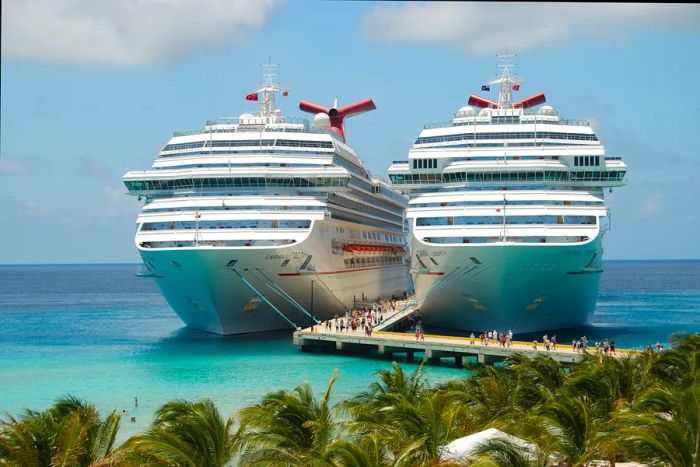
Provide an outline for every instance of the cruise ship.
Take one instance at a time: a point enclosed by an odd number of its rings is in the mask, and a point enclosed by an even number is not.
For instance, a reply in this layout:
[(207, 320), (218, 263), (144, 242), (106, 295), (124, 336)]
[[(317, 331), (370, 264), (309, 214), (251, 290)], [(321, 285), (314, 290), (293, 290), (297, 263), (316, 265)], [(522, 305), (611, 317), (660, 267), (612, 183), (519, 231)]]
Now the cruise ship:
[(260, 89), (245, 98), (260, 103), (257, 113), (208, 121), (202, 130), (175, 133), (158, 154), (150, 170), (128, 172), (122, 177), (129, 194), (146, 201), (136, 221), (135, 243), (143, 261), (142, 276), (153, 278), (174, 311), (191, 328), (227, 335), (296, 328), (343, 313), (363, 298), (404, 294), (408, 287), (410, 259), (407, 253), (408, 230), (404, 214), (408, 199), (379, 178), (373, 178), (345, 139), (344, 119), (376, 108), (371, 98), (348, 106), (329, 108), (301, 100), (300, 109), (314, 114), (313, 123), (285, 116), (275, 105), (276, 95), (288, 93), (277, 85), (275, 69), (265, 67)]
[(604, 191), (626, 184), (627, 167), (620, 157), (608, 156), (588, 121), (562, 119), (541, 92), (514, 102), (513, 93), (520, 90), (523, 81), (511, 72), (512, 59), (505, 58), (498, 77), (482, 87), (482, 91), (498, 91), (498, 100), (471, 94), (466, 105), (458, 110), (451, 121), (426, 125), (409, 151), (408, 160), (396, 161), (388, 169), (392, 185), (410, 197), (407, 217), (412, 226), (411, 257), (416, 298), (426, 325), (470, 331), (509, 330), (518, 333), (574, 327), (589, 322), (596, 303), (602, 269), (603, 237), (610, 225), (610, 214), (604, 199)]

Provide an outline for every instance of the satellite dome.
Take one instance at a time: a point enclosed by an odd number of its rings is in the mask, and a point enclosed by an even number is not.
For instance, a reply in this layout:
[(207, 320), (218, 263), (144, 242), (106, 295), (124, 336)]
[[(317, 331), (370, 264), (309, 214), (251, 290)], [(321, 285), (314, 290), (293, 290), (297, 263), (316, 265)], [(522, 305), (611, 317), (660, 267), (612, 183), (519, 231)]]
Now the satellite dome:
[(483, 108), (479, 113), (479, 116), (491, 116), (491, 109), (487, 108)]
[(474, 116), (475, 115), (475, 111), (473, 107), (469, 106), (463, 106), (458, 110), (457, 115), (457, 116), (462, 117)]
[(241, 114), (239, 118), (241, 120), (247, 120), (255, 118), (254, 115), (253, 115), (249, 113), (243, 113), (245, 114)]
[(273, 112), (274, 116), (278, 117), (282, 117), (283, 116), (283, 112), (279, 109), (275, 109)]
[(330, 126), (330, 120), (329, 116), (325, 113), (318, 113), (314, 115), (314, 123), (316, 127), (321, 128), (329, 128)]
[(538, 113), (538, 114), (543, 115), (555, 115), (556, 113), (553, 107), (549, 105), (544, 105), (539, 108)]

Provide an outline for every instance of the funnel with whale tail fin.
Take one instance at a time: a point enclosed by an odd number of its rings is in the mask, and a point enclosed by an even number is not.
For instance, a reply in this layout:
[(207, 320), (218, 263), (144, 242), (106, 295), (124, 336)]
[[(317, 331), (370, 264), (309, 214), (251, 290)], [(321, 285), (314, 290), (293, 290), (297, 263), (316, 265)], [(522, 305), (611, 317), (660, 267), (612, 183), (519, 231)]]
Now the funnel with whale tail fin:
[(301, 111), (317, 114), (324, 114), (328, 120), (328, 126), (339, 135), (342, 140), (345, 141), (344, 126), (343, 128), (344, 118), (348, 117), (376, 109), (376, 106), (371, 98), (360, 101), (337, 109), (337, 99), (332, 108), (325, 107), (317, 104), (306, 101), (300, 101), (299, 107)]

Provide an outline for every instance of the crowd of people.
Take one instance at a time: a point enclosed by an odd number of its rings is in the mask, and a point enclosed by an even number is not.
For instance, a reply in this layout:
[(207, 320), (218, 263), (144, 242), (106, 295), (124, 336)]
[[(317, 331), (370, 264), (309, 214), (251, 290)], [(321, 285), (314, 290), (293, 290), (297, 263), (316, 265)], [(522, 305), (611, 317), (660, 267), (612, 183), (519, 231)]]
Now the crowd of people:
[[(492, 331), (482, 332), (479, 336), (480, 341), (482, 345), (488, 346), (492, 342), (500, 346), (509, 348), (512, 344), (513, 334), (510, 329), (506, 334), (498, 331), (494, 330)], [(473, 345), (475, 341), (475, 337), (474, 333), (470, 333), (470, 345)]]
[(340, 316), (336, 314), (334, 318), (320, 323), (311, 327), (311, 332), (316, 332), (317, 327), (329, 332), (334, 331), (337, 333), (342, 332), (355, 332), (360, 331), (364, 332), (366, 336), (371, 336), (374, 327), (384, 322), (385, 316), (395, 313), (397, 309), (397, 300), (393, 298), (383, 300), (379, 299), (370, 305), (365, 305), (346, 312), (344, 316)]
[[(311, 327), (311, 332), (323, 331), (341, 333), (348, 332), (355, 333), (361, 331), (367, 336), (371, 336), (374, 328), (397, 311), (397, 301), (394, 297), (390, 299), (378, 299), (374, 303), (355, 308), (341, 316), (336, 314), (334, 318), (319, 323)], [(510, 348), (513, 344), (513, 331), (503, 332), (494, 330), (481, 332), (478, 336), (481, 345), (487, 346), (493, 344), (505, 348)], [(616, 354), (616, 343), (613, 339), (604, 338), (593, 343), (593, 348), (596, 353), (606, 354)], [(408, 318), (409, 329), (415, 329), (415, 340), (425, 340), (425, 335), (422, 329), (420, 311), (418, 311)], [(571, 340), (572, 350), (577, 353), (585, 353), (589, 351), (589, 341), (585, 335)], [(547, 351), (556, 351), (558, 342), (556, 335), (543, 334), (542, 339), (543, 348)], [(664, 350), (664, 346), (657, 341), (655, 348), (651, 345), (647, 345), (647, 350), (660, 352)], [(470, 346), (475, 344), (477, 337), (472, 331), (469, 337)], [(532, 349), (538, 350), (540, 342), (536, 339), (532, 340)]]

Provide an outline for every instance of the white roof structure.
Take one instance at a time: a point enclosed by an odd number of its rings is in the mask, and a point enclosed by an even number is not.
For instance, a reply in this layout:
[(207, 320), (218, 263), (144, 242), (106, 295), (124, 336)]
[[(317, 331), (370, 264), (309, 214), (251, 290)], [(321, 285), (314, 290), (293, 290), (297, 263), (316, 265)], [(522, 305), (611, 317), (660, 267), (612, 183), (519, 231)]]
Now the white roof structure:
[(441, 460), (461, 461), (470, 457), (476, 450), (480, 446), (491, 440), (496, 439), (507, 441), (523, 449), (533, 456), (536, 449), (534, 445), (520, 438), (513, 436), (494, 428), (490, 428), (483, 431), (466, 436), (455, 440), (443, 447), (440, 457)]

